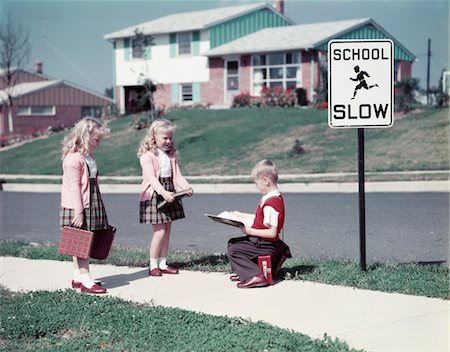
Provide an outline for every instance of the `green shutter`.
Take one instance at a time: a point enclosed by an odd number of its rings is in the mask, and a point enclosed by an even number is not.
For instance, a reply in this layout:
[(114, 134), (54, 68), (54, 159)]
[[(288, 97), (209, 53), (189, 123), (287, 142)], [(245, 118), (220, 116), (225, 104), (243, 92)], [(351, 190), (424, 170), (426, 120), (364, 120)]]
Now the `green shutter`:
[(200, 32), (198, 31), (194, 31), (192, 37), (192, 53), (194, 56), (198, 56), (200, 53)]
[(124, 41), (124, 59), (125, 61), (129, 61), (130, 59), (130, 38), (125, 38)]
[(179, 85), (177, 84), (172, 84), (171, 87), (171, 100), (172, 104), (178, 104), (179, 102)]
[(145, 48), (144, 55), (145, 59), (150, 60), (151, 58), (151, 45), (146, 45)]
[(193, 102), (196, 103), (200, 103), (200, 83), (198, 82), (194, 82), (196, 83), (192, 83), (193, 97)]
[(176, 33), (170, 33), (169, 37), (170, 49), (170, 57), (176, 57), (177, 52), (177, 48), (176, 46), (177, 42)]

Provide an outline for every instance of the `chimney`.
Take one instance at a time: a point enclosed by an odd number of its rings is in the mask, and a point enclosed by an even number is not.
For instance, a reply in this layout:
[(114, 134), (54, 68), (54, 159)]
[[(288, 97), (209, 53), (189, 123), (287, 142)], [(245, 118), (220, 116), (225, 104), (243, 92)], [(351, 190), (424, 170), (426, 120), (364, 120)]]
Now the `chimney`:
[(284, 0), (274, 0), (273, 4), (273, 8), (280, 13), (284, 15), (284, 6), (285, 8)]
[(35, 63), (35, 70), (37, 73), (42, 74), (43, 72), (43, 64), (38, 58)]

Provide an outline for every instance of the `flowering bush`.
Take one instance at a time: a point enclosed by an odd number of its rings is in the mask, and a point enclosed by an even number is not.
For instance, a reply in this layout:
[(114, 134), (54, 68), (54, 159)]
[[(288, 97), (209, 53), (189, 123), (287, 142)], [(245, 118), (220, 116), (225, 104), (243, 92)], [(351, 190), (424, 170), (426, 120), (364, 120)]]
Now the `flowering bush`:
[(247, 92), (243, 92), (243, 93), (238, 94), (233, 97), (232, 107), (250, 107), (251, 105), (251, 100), (252, 96)]
[(268, 87), (264, 86), (261, 91), (261, 96), (259, 97), (252, 96), (247, 92), (243, 92), (233, 97), (232, 107), (273, 107), (277, 106), (282, 107), (290, 107), (295, 106), (297, 102), (297, 98), (296, 93), (294, 89), (285, 89), (281, 87)]

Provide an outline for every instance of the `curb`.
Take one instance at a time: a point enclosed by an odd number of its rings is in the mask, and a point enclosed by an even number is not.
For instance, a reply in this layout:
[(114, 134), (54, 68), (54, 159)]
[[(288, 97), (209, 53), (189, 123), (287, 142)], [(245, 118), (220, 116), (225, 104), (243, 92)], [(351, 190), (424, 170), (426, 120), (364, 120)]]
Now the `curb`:
[[(394, 182), (365, 182), (365, 193), (383, 193), (406, 192), (414, 193), (419, 192), (450, 192), (450, 183), (447, 181), (398, 181)], [(358, 193), (358, 182), (351, 183), (280, 183), (279, 187), (282, 192), (287, 193)], [(205, 184), (197, 184), (193, 183), (194, 193), (201, 194), (249, 193), (258, 193), (253, 184), (231, 184), (227, 183)], [(52, 193), (59, 193), (61, 190), (61, 184), (35, 184), (13, 183), (3, 183), (3, 191), (10, 192)], [(101, 189), (102, 193), (131, 193), (140, 194), (140, 184), (105, 184), (101, 183)]]

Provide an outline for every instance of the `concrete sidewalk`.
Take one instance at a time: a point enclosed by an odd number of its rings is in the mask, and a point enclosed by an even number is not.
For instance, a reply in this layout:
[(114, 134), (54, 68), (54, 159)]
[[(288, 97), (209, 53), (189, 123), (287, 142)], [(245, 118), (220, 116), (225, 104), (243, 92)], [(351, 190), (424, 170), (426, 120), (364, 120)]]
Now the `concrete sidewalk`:
[[(147, 276), (147, 270), (142, 268), (119, 267), (108, 265), (92, 265), (91, 271), (95, 278), (101, 279), (108, 290), (108, 295), (131, 301), (184, 309), (213, 315), (239, 317), (255, 322), (260, 320), (282, 328), (291, 329), (314, 338), (323, 338), (324, 334), (347, 342), (350, 347), (363, 349), (367, 351), (410, 351), (449, 352), (449, 301), (438, 299), (398, 294), (393, 294), (299, 281), (283, 281), (273, 286), (255, 289), (237, 289), (225, 273), (207, 273), (187, 271), (181, 271), (179, 275), (166, 275), (156, 278)], [(0, 257), (1, 285), (13, 291), (26, 290), (51, 290), (66, 289), (70, 283), (72, 271), (72, 263), (43, 260), (33, 260), (9, 257)]]

